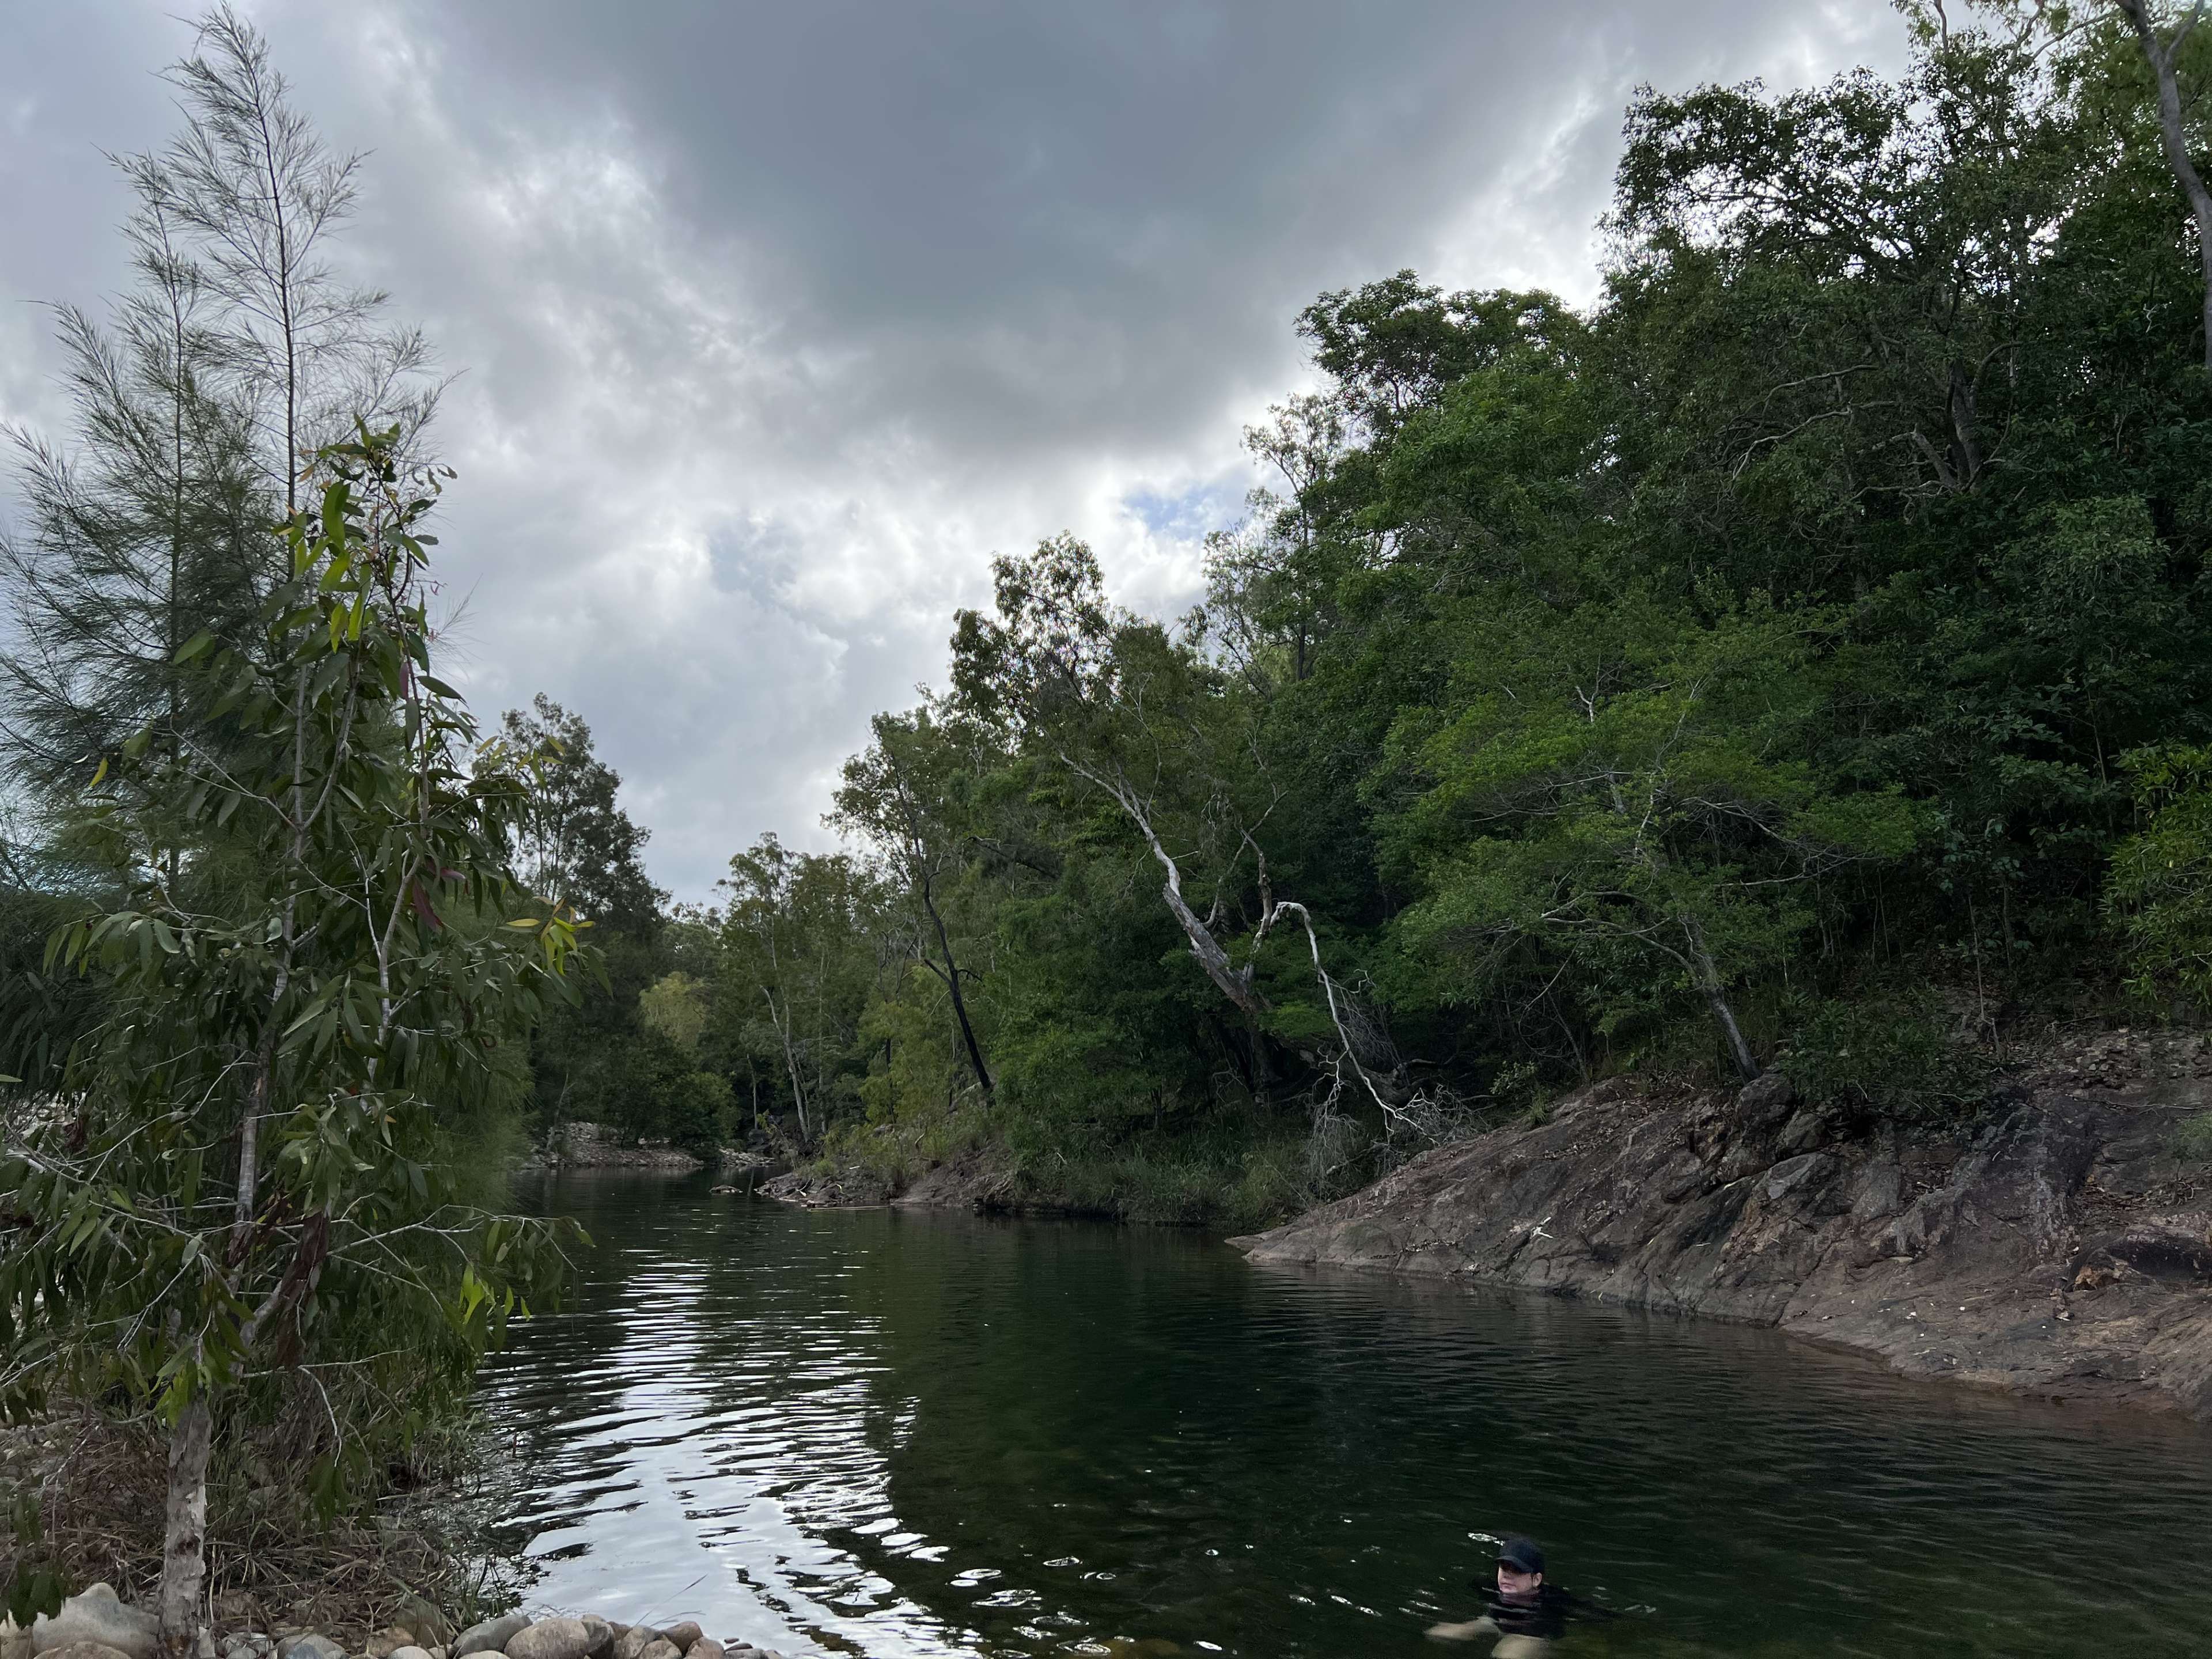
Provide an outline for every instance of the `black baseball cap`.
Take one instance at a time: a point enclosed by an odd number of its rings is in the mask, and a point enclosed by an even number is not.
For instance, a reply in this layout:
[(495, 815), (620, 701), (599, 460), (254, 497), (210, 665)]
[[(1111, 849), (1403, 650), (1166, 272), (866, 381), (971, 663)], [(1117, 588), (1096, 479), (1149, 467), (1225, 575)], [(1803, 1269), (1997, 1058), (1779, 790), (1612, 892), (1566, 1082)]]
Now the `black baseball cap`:
[(1523, 1573), (1542, 1573), (1545, 1569), (1545, 1557), (1540, 1547), (1529, 1538), (1516, 1536), (1505, 1540), (1498, 1548), (1497, 1559), (1500, 1565), (1509, 1565)]

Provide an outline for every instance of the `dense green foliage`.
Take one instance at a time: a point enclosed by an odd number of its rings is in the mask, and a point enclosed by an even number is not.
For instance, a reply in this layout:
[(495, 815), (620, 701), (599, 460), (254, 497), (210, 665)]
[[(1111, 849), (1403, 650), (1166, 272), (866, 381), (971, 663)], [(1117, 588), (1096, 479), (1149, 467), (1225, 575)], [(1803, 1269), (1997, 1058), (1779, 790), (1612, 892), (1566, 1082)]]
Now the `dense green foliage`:
[[(558, 745), (526, 729), (486, 743), (432, 660), (430, 518), (445, 472), (425, 459), (420, 340), (375, 321), (380, 297), (340, 286), (322, 250), (349, 210), (356, 161), (327, 154), (248, 24), (218, 9), (173, 74), (185, 125), (167, 150), (119, 161), (138, 206), (127, 230), (140, 282), (107, 325), (60, 313), (77, 422), (67, 445), (16, 433), (24, 514), (0, 549), (9, 627), (0, 683), (8, 815), (0, 870), (0, 1420), (77, 1408), (167, 1437), (167, 1492), (139, 1494), (163, 1520), (159, 1615), (169, 1653), (196, 1652), (204, 1620), (210, 1472), (283, 1467), (288, 1510), (374, 1500), (394, 1464), (460, 1403), (485, 1345), (558, 1279), (560, 1231), (496, 1213), (529, 1078), (526, 1039), (589, 953), (566, 895), (535, 895), (516, 877), (562, 773)], [(21, 1494), (0, 1593), (20, 1618), (63, 1589), (41, 1563), (34, 1494)]]
[[(1443, 293), (1407, 272), (1319, 298), (1297, 320), (1324, 383), (1247, 435), (1279, 483), (1209, 547), (1207, 600), (1176, 627), (1120, 611), (1088, 550), (1063, 537), (997, 566), (994, 609), (958, 618), (949, 692), (876, 723), (832, 818), (859, 851), (796, 857), (770, 839), (735, 861), (729, 907), (693, 924), (711, 957), (698, 1052), (731, 1079), (742, 1115), (888, 1167), (984, 1151), (1018, 1189), (1168, 1212), (1263, 1209), (1372, 1169), (1431, 1135), (1620, 1068), (1747, 1074), (1784, 1053), (1808, 1086), (1872, 1115), (1916, 1121), (1971, 1109), (1993, 1042), (2120, 992), (2203, 1000), (2212, 931), (2204, 908), (2212, 438), (2197, 243), (2158, 129), (2153, 76), (2124, 17), (2026, 13), (2016, 34), (1923, 27), (1912, 70), (1771, 96), (1755, 87), (1642, 94), (1628, 112), (1603, 297), (1580, 310), (1541, 293)], [(2195, 86), (2212, 42), (2188, 40), (2174, 62)]]

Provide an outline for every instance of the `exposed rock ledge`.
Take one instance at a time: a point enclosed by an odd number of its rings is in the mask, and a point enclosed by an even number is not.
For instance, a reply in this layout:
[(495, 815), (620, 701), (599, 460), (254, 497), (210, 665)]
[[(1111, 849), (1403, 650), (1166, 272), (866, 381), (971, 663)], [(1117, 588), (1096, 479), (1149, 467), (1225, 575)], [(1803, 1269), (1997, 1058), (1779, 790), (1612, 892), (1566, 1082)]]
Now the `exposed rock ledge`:
[(1540, 1127), (1499, 1130), (1431, 1152), (1364, 1191), (1237, 1244), (1256, 1263), (1321, 1265), (1431, 1275), (1768, 1325), (1814, 1340), (1878, 1353), (1902, 1373), (2053, 1396), (2212, 1412), (2212, 1178), (2172, 1153), (2175, 1124), (2212, 1106), (2212, 1060), (2202, 1042), (2118, 1035), (2081, 1042), (2003, 1085), (1990, 1121), (1965, 1145), (1842, 1138), (1837, 1125), (1794, 1104), (1787, 1082), (1771, 1073), (1736, 1094), (1656, 1093), (1614, 1079), (1564, 1103)]

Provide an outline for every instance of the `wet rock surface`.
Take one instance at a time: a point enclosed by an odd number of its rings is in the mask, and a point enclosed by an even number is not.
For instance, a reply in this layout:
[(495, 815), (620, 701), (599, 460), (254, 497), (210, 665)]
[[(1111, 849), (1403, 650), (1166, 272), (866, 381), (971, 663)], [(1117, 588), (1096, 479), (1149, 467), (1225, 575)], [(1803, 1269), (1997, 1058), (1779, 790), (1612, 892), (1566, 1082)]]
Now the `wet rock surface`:
[(1954, 1143), (1853, 1132), (1836, 1116), (1811, 1111), (1772, 1073), (1733, 1093), (1647, 1091), (1613, 1079), (1562, 1103), (1541, 1126), (1504, 1129), (1431, 1152), (1362, 1192), (1237, 1243), (1256, 1264), (1346, 1267), (1428, 1275), (1775, 1326), (1800, 1337), (1878, 1354), (1900, 1372), (2052, 1396), (2173, 1408), (2212, 1418), (2212, 1171), (2179, 1161), (2172, 1149), (2177, 1124), (2212, 1107), (2212, 1057), (2202, 1041), (2118, 1033), (2066, 1042), (2003, 1080), (1987, 1119)]

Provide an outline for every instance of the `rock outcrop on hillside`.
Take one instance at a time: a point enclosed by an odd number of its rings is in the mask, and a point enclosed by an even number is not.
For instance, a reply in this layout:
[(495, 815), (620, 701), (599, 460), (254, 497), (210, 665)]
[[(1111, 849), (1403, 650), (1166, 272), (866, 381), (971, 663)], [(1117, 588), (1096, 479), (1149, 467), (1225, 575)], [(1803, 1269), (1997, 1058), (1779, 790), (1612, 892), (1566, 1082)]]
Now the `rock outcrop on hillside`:
[(1629, 1079), (1610, 1079), (1561, 1104), (1541, 1126), (1502, 1129), (1429, 1152), (1362, 1192), (1238, 1243), (1255, 1263), (1350, 1267), (1429, 1275), (1780, 1327), (1796, 1335), (1879, 1354), (1901, 1372), (2050, 1395), (2175, 1408), (2212, 1418), (2212, 1172), (2175, 1156), (2174, 1129), (2183, 1119), (2212, 1109), (2212, 1053), (2202, 1041), (2119, 1034), (2075, 1042), (2005, 1080), (1983, 1126), (1956, 1143), (1850, 1134), (1838, 1120), (1796, 1103), (1786, 1081), (1772, 1073), (1733, 1094), (1645, 1090)]

